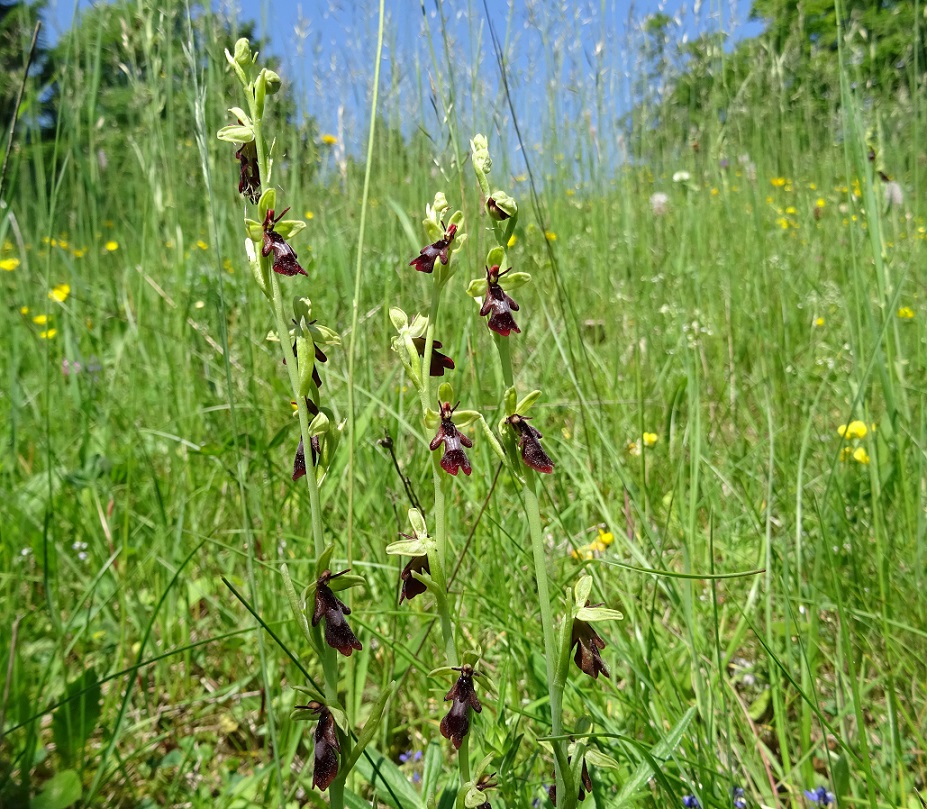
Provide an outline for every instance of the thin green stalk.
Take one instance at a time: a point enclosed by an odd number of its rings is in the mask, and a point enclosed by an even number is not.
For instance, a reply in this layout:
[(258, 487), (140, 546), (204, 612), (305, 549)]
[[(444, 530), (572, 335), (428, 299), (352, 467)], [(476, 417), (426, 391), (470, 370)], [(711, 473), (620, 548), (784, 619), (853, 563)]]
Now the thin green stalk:
[[(432, 454), (432, 465), (434, 496), (434, 511), (436, 552), (429, 555), (429, 564), (432, 576), (442, 595), (437, 601), (437, 608), (439, 613), (445, 654), (448, 665), (457, 666), (458, 662), (453, 625), (449, 611), (447, 569), (447, 537), (445, 483), (437, 454)], [(424, 356), (422, 360), (420, 396), (423, 415), (433, 407), (429, 370), (433, 351), (435, 326), (440, 306), (440, 300), (443, 284), (435, 277), (433, 285), (428, 325), (426, 330)]]
[(353, 555), (354, 501), (354, 492), (356, 449), (354, 378), (360, 300), (363, 272), (363, 254), (376, 124), (376, 113), (378, 102), (378, 93), (384, 34), (385, 11), (384, 6), (385, 0), (380, 0), (377, 48), (376, 55), (370, 113), (370, 121), (358, 235), (351, 327), (348, 352), (348, 377), (349, 383), (347, 387), (349, 432), (348, 489), (347, 561), (351, 566)]
[[(537, 475), (532, 469), (526, 469), (523, 490), (525, 509), (528, 520), (537, 590), (540, 609), (544, 644), (552, 727), (551, 735), (557, 737), (562, 735), (562, 699), (564, 683), (557, 662), (560, 658), (554, 627), (553, 614), (546, 563), (546, 557), (537, 491)], [(505, 387), (510, 389), (514, 384), (514, 377), (509, 339), (498, 335), (494, 335)], [(558, 796), (564, 796), (564, 806), (571, 806), (575, 802), (566, 794), (560, 764), (560, 755), (555, 754), (555, 770), (557, 782)], [(561, 748), (565, 760), (565, 747), (562, 740), (554, 740), (553, 745)]]
[[(293, 396), (296, 402), (306, 465), (305, 477), (309, 495), (314, 555), (317, 559), (325, 550), (325, 541), (321, 515), (321, 505), (309, 430), (310, 420), (305, 398), (299, 395), (298, 370), (294, 361), (285, 362)], [(284, 312), (284, 299), (277, 274), (270, 270), (271, 302), (276, 329), (284, 359), (288, 357), (289, 333)], [(337, 651), (324, 645), (322, 658), (325, 698), (332, 704), (338, 704), (338, 676)], [(253, 124), (256, 149), (261, 177), (268, 183), (270, 175), (268, 157), (265, 150), (261, 119), (253, 95), (249, 93), (249, 103)], [(344, 804), (343, 790), (345, 778), (339, 777), (329, 787), (330, 806), (334, 809), (341, 809)], [(259, 257), (258, 260), (266, 264), (271, 261), (271, 257)]]

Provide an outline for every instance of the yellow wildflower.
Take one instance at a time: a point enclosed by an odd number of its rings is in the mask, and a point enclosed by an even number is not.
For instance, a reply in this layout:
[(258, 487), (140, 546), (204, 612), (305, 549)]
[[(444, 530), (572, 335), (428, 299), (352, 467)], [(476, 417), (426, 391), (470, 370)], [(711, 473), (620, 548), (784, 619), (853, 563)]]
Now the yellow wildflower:
[(337, 138), (331, 134), (323, 134), (321, 137), (321, 142), (328, 146), (332, 146), (337, 144), (338, 142)]
[(593, 552), (590, 546), (582, 546), (571, 551), (571, 557), (578, 560), (589, 560), (593, 558)]
[(716, 187), (712, 187), (710, 191), (711, 196), (718, 196), (719, 194), (719, 189)]
[(816, 201), (816, 207), (820, 208), (824, 208), (826, 205), (826, 201), (823, 197), (819, 197)]
[(789, 221), (784, 217), (779, 217), (776, 219), (776, 223), (781, 229), (786, 230), (789, 228)]
[(808, 184), (808, 188), (811, 190), (817, 190), (817, 187), (816, 183), (812, 182)]
[(785, 209), (785, 213), (790, 215), (794, 215), (797, 213), (797, 209), (793, 206), (789, 206)]
[(614, 542), (614, 537), (612, 533), (604, 530), (600, 528), (598, 532), (598, 537), (597, 541), (606, 547)]
[(914, 318), (915, 314), (914, 310), (910, 307), (906, 306), (902, 306), (897, 311), (897, 318), (909, 320)]
[(29, 307), (24, 305), (19, 310), (21, 315), (27, 315), (30, 311)]
[(557, 235), (554, 231), (547, 230), (544, 234), (547, 241), (552, 242), (557, 241)]
[(304, 212), (304, 217), (306, 220), (310, 220), (314, 219), (314, 213), (310, 210), (308, 210)]
[(517, 240), (517, 236), (513, 233), (509, 239), (507, 243), (507, 247), (511, 248), (515, 246)]
[(86, 253), (86, 248), (74, 248), (73, 253), (74, 257), (78, 259), (82, 258)]
[(40, 339), (50, 339), (54, 338), (57, 332), (56, 328), (53, 328), (43, 331), (39, 334)]
[(868, 434), (868, 429), (865, 423), (859, 420), (855, 420), (848, 425), (839, 425), (837, 431), (839, 435), (847, 440), (858, 439), (864, 438)]
[(19, 267), (21, 262), (18, 258), (13, 257), (0, 260), (0, 269), (7, 271), (13, 271)]
[(119, 245), (117, 241), (113, 240), (108, 240), (104, 246), (105, 250), (109, 252), (114, 252), (119, 249)]
[(71, 289), (68, 284), (59, 284), (52, 289), (48, 294), (48, 298), (57, 302), (62, 303), (67, 299), (70, 293)]
[(647, 447), (652, 447), (658, 442), (659, 438), (658, 434), (650, 432), (644, 432), (642, 436), (643, 443)]
[(786, 186), (786, 178), (782, 177), (775, 177), (770, 179), (771, 184), (775, 187), (780, 188)]
[(48, 316), (45, 314), (41, 314), (33, 317), (33, 323), (39, 325), (43, 325), (47, 324), (48, 320)]
[(208, 243), (202, 239), (198, 239), (195, 246), (204, 251), (208, 251), (209, 247)]
[(819, 328), (823, 327), (825, 324), (825, 318), (823, 317), (817, 317), (814, 322), (814, 325)]
[(862, 447), (858, 447), (853, 453), (853, 459), (859, 463), (867, 466), (870, 462), (870, 458), (866, 450)]

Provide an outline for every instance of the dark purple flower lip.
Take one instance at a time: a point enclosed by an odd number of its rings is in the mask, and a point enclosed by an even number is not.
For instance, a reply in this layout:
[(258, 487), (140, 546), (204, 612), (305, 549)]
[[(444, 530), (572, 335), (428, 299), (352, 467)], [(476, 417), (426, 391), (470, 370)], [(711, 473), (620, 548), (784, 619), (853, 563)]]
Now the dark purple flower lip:
[(468, 663), (458, 668), (452, 669), (460, 672), (459, 678), (445, 696), (445, 701), (452, 701), (452, 705), (448, 712), (442, 719), (440, 725), (440, 730), (443, 736), (451, 741), (456, 749), (460, 748), (463, 738), (468, 733), (470, 725), (469, 712), (471, 708), (479, 714), (483, 708), (475, 693), (473, 681), (473, 676), (480, 676)]
[(468, 477), (472, 470), (469, 460), (463, 448), (472, 448), (473, 444), (471, 439), (465, 434), (458, 430), (452, 419), (454, 412), (459, 404), (451, 406), (449, 402), (442, 402), (440, 406), (440, 424), (437, 433), (430, 443), (429, 448), (434, 452), (443, 442), (444, 450), (440, 464), (443, 470), (451, 475), (456, 476), (461, 469)]
[[(399, 602), (400, 606), (404, 601), (410, 601), (414, 598), (424, 593), (427, 589), (426, 585), (414, 577), (412, 573), (425, 573), (430, 575), (430, 564), (427, 555), (414, 557), (406, 564), (401, 573), (402, 584)], [(400, 534), (411, 539), (410, 535)]]
[(349, 568), (334, 575), (329, 569), (324, 571), (316, 582), (315, 605), (311, 624), (316, 627), (324, 617), (325, 623), (324, 637), (327, 644), (345, 656), (351, 656), (353, 650), (362, 650), (362, 646), (351, 629), (345, 617), (351, 613), (351, 609), (335, 596), (328, 583), (332, 579), (348, 573)]
[(409, 262), (409, 266), (414, 266), (417, 271), (432, 274), (435, 263), (439, 258), (443, 265), (447, 265), (449, 260), (449, 251), (457, 230), (456, 223), (445, 227), (444, 237), (431, 244), (421, 248), (420, 255)]
[(529, 418), (515, 413), (506, 420), (516, 433), (518, 437), (518, 444), (523, 462), (528, 466), (538, 472), (546, 474), (552, 474), (555, 465), (541, 446), (540, 440), (543, 436), (538, 430), (528, 423)]
[[(307, 469), (305, 459), (304, 443), (302, 437), (300, 437), (294, 459), (292, 477), (294, 482), (305, 476)], [(313, 467), (317, 465), (319, 457), (321, 453), (319, 436), (311, 436), (312, 459)]]
[(486, 201), (487, 208), (491, 216), (500, 221), (508, 220), (511, 216), (499, 206), (494, 198), (490, 196)]
[[(606, 643), (597, 633), (592, 625), (577, 618), (573, 622), (571, 637), (571, 648), (575, 647), (574, 663), (585, 673), (596, 680), (600, 673), (610, 679), (610, 674), (600, 655), (600, 650), (605, 648)], [(590, 606), (587, 602), (586, 606)]]
[(340, 743), (337, 737), (336, 726), (332, 712), (324, 705), (315, 701), (310, 701), (307, 705), (295, 707), (313, 711), (318, 717), (318, 723), (314, 733), (314, 757), (313, 788), (317, 788), (321, 791), (327, 789), (337, 776), (339, 769), (338, 754), (341, 750)]
[(491, 267), (486, 266), (487, 289), (486, 296), (480, 311), (480, 316), (490, 315), (487, 325), (492, 330), (502, 336), (507, 336), (512, 332), (521, 333), (511, 313), (519, 310), (519, 305), (507, 294), (499, 283), (500, 277), (511, 271), (511, 267), (501, 272), (498, 264)]
[(243, 144), (235, 154), (235, 158), (239, 160), (240, 166), (239, 193), (246, 197), (251, 204), (257, 204), (260, 197), (261, 186), (259, 165), (257, 161), (257, 152), (254, 140)]
[(276, 219), (274, 209), (268, 210), (263, 223), (263, 244), (261, 250), (261, 255), (266, 257), (273, 253), (273, 271), (284, 276), (294, 276), (298, 274), (308, 275), (297, 261), (297, 254), (281, 235), (274, 230), (275, 226), (290, 209), (286, 208)]
[[(437, 350), (444, 346), (440, 341), (433, 340), (432, 352), (429, 369), (429, 375), (432, 377), (443, 377), (446, 370), (452, 370), (456, 367), (453, 359)], [(426, 342), (424, 337), (412, 338), (413, 344), (420, 357), (424, 357)]]

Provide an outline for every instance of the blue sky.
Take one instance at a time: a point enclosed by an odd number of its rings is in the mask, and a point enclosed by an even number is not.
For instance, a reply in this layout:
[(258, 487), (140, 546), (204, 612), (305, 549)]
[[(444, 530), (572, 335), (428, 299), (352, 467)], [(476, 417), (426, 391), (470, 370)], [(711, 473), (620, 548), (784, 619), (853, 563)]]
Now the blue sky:
[[(711, 30), (727, 30), (733, 40), (758, 33), (761, 26), (748, 21), (751, 0), (669, 0), (631, 4), (618, 0), (490, 0), (489, 7), (496, 33), (504, 41), (519, 122), (525, 130), (567, 140), (573, 126), (599, 132), (609, 131), (640, 90), (641, 65), (634, 55), (641, 41), (640, 22), (659, 10), (674, 19), (671, 34), (678, 41)], [(387, 29), (381, 85), (381, 113), (389, 123), (408, 132), (411, 127), (423, 128), (439, 145), (446, 138), (444, 112), (454, 92), (460, 126), (503, 133), (510, 128), (489, 39), (482, 0), (425, 0), (424, 11), (420, 0), (387, 0)], [(376, 40), (377, 0), (219, 0), (212, 7), (233, 20), (255, 19), (272, 52), (282, 59), (283, 78), (293, 83), (300, 109), (316, 118), (322, 132), (334, 134), (351, 152), (362, 142), (367, 121)], [(71, 25), (76, 0), (50, 0), (47, 21), (52, 42)], [(556, 148), (549, 142), (536, 148)], [(77, 8), (90, 4), (77, 0)]]

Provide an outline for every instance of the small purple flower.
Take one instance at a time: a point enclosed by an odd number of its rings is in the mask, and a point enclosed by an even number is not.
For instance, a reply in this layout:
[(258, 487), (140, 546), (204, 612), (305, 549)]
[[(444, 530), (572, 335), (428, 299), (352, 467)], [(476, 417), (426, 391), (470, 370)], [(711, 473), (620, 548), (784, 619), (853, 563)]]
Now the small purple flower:
[(468, 663), (459, 668), (453, 668), (461, 673), (453, 687), (446, 694), (445, 701), (452, 701), (452, 706), (440, 722), (440, 732), (447, 739), (451, 740), (455, 748), (459, 749), (462, 743), (463, 737), (467, 735), (470, 725), (470, 710), (481, 712), (482, 708), (481, 704), (475, 693), (473, 677), (478, 675)]
[[(571, 648), (576, 647), (574, 662), (584, 673), (595, 679), (601, 672), (606, 678), (610, 678), (609, 672), (600, 655), (600, 650), (605, 648), (606, 643), (597, 633), (591, 624), (576, 618), (573, 622), (571, 642)], [(591, 606), (587, 602), (586, 606)]]
[(521, 333), (511, 313), (519, 310), (518, 304), (507, 294), (499, 283), (499, 278), (509, 272), (511, 268), (501, 272), (498, 264), (491, 267), (486, 267), (487, 291), (483, 304), (480, 310), (480, 317), (490, 315), (487, 324), (491, 330), (502, 336), (507, 336), (512, 332)]
[(316, 582), (314, 611), (312, 618), (312, 626), (316, 626), (325, 619), (324, 637), (327, 644), (345, 656), (351, 656), (353, 650), (361, 651), (363, 647), (354, 634), (345, 617), (351, 613), (350, 608), (335, 596), (328, 584), (332, 579), (345, 574), (348, 569), (333, 575), (330, 570), (325, 570)]
[(447, 226), (443, 238), (420, 249), (420, 255), (409, 262), (409, 266), (414, 266), (417, 271), (432, 274), (435, 263), (439, 258), (443, 265), (448, 265), (450, 247), (455, 237), (458, 225), (452, 224)]
[(732, 802), (734, 809), (746, 809), (747, 803), (743, 787), (739, 786), (734, 786), (732, 790)]
[(546, 474), (552, 474), (555, 465), (541, 446), (540, 440), (543, 436), (539, 431), (528, 423), (529, 418), (516, 413), (506, 419), (518, 437), (518, 444), (523, 462), (528, 466), (538, 472)]
[(312, 700), (308, 705), (295, 707), (313, 711), (318, 718), (318, 724), (314, 732), (314, 755), (313, 788), (317, 788), (321, 791), (327, 789), (337, 776), (339, 769), (339, 761), (340, 743), (338, 739), (334, 718), (330, 710), (324, 705)]
[(66, 358), (62, 359), (62, 376), (78, 375), (82, 370), (82, 366), (80, 362), (76, 360), (72, 361)]
[(443, 470), (451, 475), (456, 476), (461, 469), (468, 477), (471, 473), (471, 465), (463, 447), (472, 448), (472, 440), (466, 435), (458, 430), (452, 419), (454, 411), (457, 406), (452, 407), (449, 402), (445, 402), (441, 404), (440, 417), (440, 424), (438, 432), (429, 445), (432, 451), (437, 450), (440, 445), (444, 443), (444, 451), (440, 464)]
[(683, 796), (682, 802), (685, 809), (701, 809), (701, 805), (698, 799), (695, 795), (690, 794)]
[(805, 797), (810, 801), (819, 805), (825, 807), (836, 801), (834, 794), (828, 791), (825, 787), (821, 786), (813, 790), (805, 790), (804, 793)]
[[(399, 604), (408, 601), (426, 592), (427, 587), (412, 575), (413, 573), (430, 574), (430, 564), (427, 556), (423, 555), (413, 558), (406, 564), (401, 573), (402, 584)], [(416, 755), (421, 756), (420, 750)]]
[(272, 268), (274, 272), (286, 276), (294, 276), (298, 274), (307, 275), (305, 271), (299, 264), (297, 260), (297, 254), (281, 235), (274, 230), (275, 224), (288, 212), (288, 208), (275, 218), (274, 208), (268, 210), (263, 223), (263, 244), (261, 250), (261, 255), (267, 258), (272, 252), (274, 256)]

